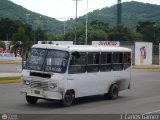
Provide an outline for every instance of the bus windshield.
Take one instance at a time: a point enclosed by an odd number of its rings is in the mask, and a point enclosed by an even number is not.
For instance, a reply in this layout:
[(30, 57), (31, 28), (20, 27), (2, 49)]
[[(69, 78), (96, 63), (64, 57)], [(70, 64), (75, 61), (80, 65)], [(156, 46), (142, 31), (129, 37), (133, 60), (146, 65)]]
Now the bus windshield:
[(67, 66), (69, 57), (69, 53), (65, 51), (57, 50), (42, 49), (38, 48), (33, 48), (31, 51), (30, 57), (28, 58), (26, 62), (25, 69), (32, 70), (42, 71), (49, 72), (61, 73), (65, 73), (66, 71)]

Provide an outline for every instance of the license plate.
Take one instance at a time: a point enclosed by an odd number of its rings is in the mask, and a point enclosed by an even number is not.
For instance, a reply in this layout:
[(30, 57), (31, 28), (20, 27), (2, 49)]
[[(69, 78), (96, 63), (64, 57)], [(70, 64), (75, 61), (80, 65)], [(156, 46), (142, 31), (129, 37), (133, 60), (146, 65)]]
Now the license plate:
[(41, 93), (41, 91), (40, 90), (36, 90), (33, 92), (37, 95), (40, 95)]

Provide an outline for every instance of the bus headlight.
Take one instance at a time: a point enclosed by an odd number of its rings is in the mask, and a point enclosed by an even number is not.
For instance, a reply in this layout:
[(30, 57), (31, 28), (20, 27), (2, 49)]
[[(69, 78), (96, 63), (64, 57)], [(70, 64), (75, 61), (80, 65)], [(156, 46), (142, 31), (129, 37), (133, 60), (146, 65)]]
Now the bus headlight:
[(30, 85), (30, 81), (26, 80), (24, 80), (24, 85)]
[(49, 86), (49, 88), (53, 89), (57, 87), (57, 83), (50, 83)]

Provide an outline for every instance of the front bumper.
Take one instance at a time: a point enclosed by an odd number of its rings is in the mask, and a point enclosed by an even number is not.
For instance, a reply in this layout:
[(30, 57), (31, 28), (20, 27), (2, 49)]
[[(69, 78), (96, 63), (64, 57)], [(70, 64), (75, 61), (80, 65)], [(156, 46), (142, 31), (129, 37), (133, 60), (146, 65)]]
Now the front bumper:
[(63, 97), (62, 93), (57, 91), (58, 92), (55, 92), (47, 90), (40, 89), (30, 88), (22, 88), (20, 92), (20, 94), (24, 94), (30, 96), (32, 96), (44, 99), (49, 99), (58, 100), (62, 100), (62, 95)]

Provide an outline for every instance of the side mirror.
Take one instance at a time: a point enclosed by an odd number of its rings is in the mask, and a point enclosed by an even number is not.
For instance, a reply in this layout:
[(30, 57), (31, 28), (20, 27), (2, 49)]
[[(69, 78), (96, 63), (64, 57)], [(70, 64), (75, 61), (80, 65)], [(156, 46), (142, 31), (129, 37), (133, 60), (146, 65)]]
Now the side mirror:
[(77, 57), (75, 58), (80, 58), (80, 56), (81, 56), (79, 52), (75, 51), (74, 52), (73, 51), (71, 55)]

